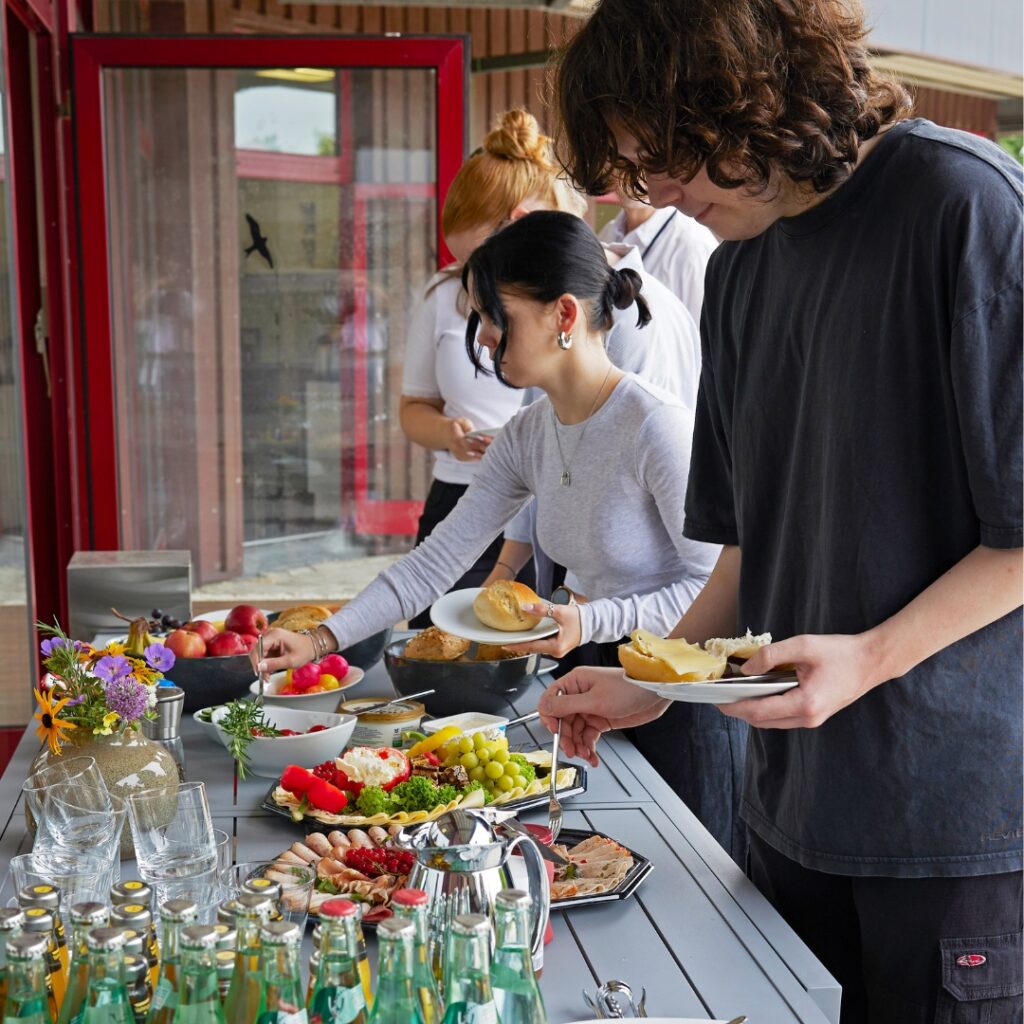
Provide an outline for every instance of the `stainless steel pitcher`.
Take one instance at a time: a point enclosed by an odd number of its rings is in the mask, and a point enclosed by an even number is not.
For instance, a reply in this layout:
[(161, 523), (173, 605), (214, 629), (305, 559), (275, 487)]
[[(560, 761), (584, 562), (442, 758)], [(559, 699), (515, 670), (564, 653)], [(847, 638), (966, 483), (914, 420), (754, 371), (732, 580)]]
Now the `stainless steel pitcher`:
[(462, 914), (484, 914), (493, 921), (495, 896), (503, 889), (515, 887), (508, 866), (508, 857), (519, 847), (527, 868), (528, 890), (532, 900), (532, 953), (538, 954), (542, 946), (550, 909), (550, 888), (541, 855), (534, 839), (521, 835), (505, 837), (493, 827), (502, 816), (486, 810), (463, 810), (455, 809), (412, 831), (403, 831), (397, 838), (398, 844), (415, 855), (416, 859), (406, 885), (426, 891), (430, 901), (431, 953), (435, 974), (442, 978), (445, 950), (442, 941), (455, 917)]

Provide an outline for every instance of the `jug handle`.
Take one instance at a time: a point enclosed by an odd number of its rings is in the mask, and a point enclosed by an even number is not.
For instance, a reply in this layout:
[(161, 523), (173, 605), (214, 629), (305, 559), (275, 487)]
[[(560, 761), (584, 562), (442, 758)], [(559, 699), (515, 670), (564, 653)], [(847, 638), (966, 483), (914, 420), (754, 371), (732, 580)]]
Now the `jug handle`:
[(544, 861), (535, 840), (528, 836), (520, 835), (512, 839), (508, 847), (509, 854), (520, 844), (525, 844), (522, 853), (526, 866), (529, 891), (533, 905), (533, 914), (534, 924), (531, 952), (535, 957), (541, 950), (548, 922), (550, 906), (550, 888)]

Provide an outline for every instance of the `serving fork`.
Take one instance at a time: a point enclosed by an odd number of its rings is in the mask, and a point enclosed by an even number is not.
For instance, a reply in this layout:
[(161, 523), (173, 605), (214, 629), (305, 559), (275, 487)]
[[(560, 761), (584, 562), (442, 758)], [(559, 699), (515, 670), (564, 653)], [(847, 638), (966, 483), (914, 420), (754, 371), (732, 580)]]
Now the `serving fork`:
[[(563, 811), (562, 806), (557, 796), (557, 769), (562, 727), (562, 719), (559, 718), (553, 741), (552, 762), (549, 783), (548, 818), (548, 827), (552, 835), (552, 843), (556, 842), (562, 827), (563, 817)], [(563, 695), (563, 690), (557, 689), (557, 696)]]

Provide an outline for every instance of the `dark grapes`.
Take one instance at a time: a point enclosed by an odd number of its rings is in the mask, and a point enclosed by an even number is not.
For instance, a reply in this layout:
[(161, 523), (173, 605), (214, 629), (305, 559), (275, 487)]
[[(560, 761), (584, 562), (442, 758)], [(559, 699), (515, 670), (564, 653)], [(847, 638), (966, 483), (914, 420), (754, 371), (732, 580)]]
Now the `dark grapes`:
[(161, 620), (165, 614), (158, 608), (154, 608), (151, 612), (152, 618), (156, 620)]
[(176, 630), (182, 627), (181, 621), (173, 617), (165, 617), (162, 621), (167, 628), (171, 630)]

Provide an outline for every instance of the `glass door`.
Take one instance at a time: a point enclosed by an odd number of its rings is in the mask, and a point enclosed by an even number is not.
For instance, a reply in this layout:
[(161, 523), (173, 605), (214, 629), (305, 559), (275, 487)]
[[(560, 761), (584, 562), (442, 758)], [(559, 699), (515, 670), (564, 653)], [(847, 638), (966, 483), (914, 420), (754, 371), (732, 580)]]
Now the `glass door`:
[(439, 241), (439, 206), (464, 153), (464, 59), (462, 38), (234, 38), (73, 38), (74, 119), (83, 279), (83, 386), (79, 427), (89, 437), (81, 489), (93, 548), (192, 549), (194, 585), (258, 577), (269, 572), (316, 572), (335, 579), (379, 556), (408, 549), (429, 477), (428, 459), (406, 442), (398, 426), (398, 403), (406, 326), (412, 307), (429, 276), (447, 260)]

